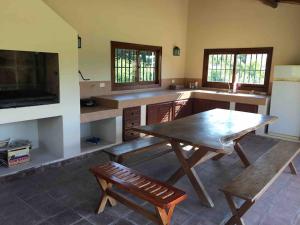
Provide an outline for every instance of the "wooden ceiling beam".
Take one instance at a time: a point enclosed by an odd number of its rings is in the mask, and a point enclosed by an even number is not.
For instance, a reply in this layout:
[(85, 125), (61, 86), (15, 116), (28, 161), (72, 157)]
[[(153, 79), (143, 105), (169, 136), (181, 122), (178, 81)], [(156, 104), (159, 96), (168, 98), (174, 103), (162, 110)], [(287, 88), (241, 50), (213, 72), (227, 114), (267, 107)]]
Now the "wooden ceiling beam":
[(285, 3), (296, 4), (300, 4), (300, 0), (262, 0), (264, 3), (274, 8), (277, 8), (278, 7), (278, 3)]
[(264, 0), (264, 2), (274, 8), (277, 8), (278, 6), (278, 0)]

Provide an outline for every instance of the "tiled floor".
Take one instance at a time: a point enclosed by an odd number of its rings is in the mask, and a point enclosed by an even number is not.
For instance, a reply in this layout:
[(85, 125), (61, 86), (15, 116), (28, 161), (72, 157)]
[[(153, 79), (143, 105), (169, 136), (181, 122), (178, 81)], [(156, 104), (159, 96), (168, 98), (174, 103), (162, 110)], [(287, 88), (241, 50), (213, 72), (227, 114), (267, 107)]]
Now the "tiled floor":
[[(107, 208), (104, 213), (98, 215), (94, 213), (100, 194), (96, 183), (88, 168), (105, 161), (107, 157), (102, 153), (98, 153), (89, 157), (58, 168), (50, 168), (43, 172), (12, 181), (0, 184), (0, 225), (74, 225), (107, 224), (130, 225), (134, 224), (141, 225), (150, 224), (148, 220), (119, 204), (113, 208)], [(229, 215), (229, 210), (223, 195), (218, 189), (236, 175), (243, 170), (240, 162), (235, 154), (216, 161), (209, 161), (197, 167), (200, 176), (213, 200), (216, 205), (214, 209), (206, 208), (199, 203), (193, 190), (187, 179), (183, 178), (176, 186), (184, 190), (188, 193), (189, 198), (177, 207), (173, 217), (172, 224), (181, 225), (220, 225)], [(290, 175), (287, 170), (245, 216), (246, 224), (251, 225), (300, 225), (300, 174), (298, 177)], [(160, 158), (134, 167), (146, 174), (162, 180), (166, 179), (178, 166), (176, 156), (172, 153)], [(260, 137), (248, 137), (243, 143), (249, 158), (253, 161), (263, 153), (265, 149), (273, 145), (276, 141)], [(299, 156), (295, 162), (300, 172), (300, 161)], [(148, 206), (145, 202), (134, 199), (138, 203)]]

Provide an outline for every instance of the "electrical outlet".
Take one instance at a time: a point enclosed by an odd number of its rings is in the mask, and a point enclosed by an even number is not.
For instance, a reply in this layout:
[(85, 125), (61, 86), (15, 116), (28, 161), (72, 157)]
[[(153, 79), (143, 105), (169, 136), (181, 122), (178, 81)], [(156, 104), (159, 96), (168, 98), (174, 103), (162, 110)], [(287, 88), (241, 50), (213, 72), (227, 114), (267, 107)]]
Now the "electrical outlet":
[(105, 83), (100, 82), (100, 86), (99, 84), (100, 88), (104, 88), (105, 87)]

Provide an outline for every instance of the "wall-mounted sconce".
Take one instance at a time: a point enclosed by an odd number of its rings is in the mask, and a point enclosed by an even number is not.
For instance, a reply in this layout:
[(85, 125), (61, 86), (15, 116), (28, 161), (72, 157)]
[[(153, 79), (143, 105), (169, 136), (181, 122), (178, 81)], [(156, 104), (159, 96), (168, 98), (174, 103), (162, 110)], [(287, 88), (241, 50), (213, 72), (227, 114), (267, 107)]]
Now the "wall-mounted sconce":
[(82, 40), (80, 36), (78, 34), (78, 48), (82, 48)]
[(180, 48), (177, 46), (176, 45), (173, 49), (173, 56), (180, 56)]

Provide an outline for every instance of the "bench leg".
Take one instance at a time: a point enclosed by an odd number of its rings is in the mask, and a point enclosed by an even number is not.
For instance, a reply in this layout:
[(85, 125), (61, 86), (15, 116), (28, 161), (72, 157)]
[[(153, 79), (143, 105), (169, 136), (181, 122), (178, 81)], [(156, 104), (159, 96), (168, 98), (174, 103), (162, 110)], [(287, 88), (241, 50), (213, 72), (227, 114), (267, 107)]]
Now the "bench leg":
[(171, 219), (174, 211), (175, 205), (172, 205), (168, 211), (165, 209), (159, 207), (155, 207), (156, 213), (157, 213), (160, 224), (161, 225), (170, 225), (171, 223)]
[(124, 159), (122, 156), (119, 156), (115, 158), (115, 162), (120, 163), (118, 164), (123, 164), (125, 160)]
[(223, 153), (219, 154), (212, 158), (212, 160), (217, 161), (225, 156), (225, 154), (221, 154)]
[(123, 157), (121, 156), (117, 156), (109, 155), (110, 161), (111, 161), (121, 164), (125, 161)]
[(238, 208), (231, 195), (225, 193), (225, 196), (229, 206), (232, 212), (232, 216), (233, 215), (225, 224), (226, 225), (245, 225), (245, 223), (242, 218), (242, 217), (254, 203), (254, 202), (249, 201), (245, 201), (245, 203), (239, 208)]
[(102, 195), (100, 199), (99, 206), (97, 210), (97, 212), (98, 214), (102, 212), (103, 212), (107, 202), (109, 202), (111, 206), (115, 206), (116, 204), (116, 200), (111, 197), (107, 194), (107, 190), (111, 188), (112, 186), (112, 184), (108, 183), (104, 180), (97, 177), (96, 179), (97, 179), (99, 185), (102, 192)]
[(115, 156), (108, 154), (109, 156), (110, 161), (116, 162), (115, 161)]
[(292, 161), (289, 165), (291, 172), (293, 175), (297, 175), (297, 170), (293, 162)]
[(243, 148), (237, 141), (234, 146), (234, 148), (239, 157), (244, 165), (246, 167), (250, 166), (250, 162), (246, 156), (243, 150)]
[(156, 224), (163, 225), (170, 225), (172, 216), (175, 208), (176, 204), (172, 204), (170, 208), (163, 208), (156, 206), (154, 206), (155, 210), (155, 213), (147, 209), (119, 194), (110, 189), (106, 190), (109, 194), (109, 196), (111, 196), (119, 202), (134, 210), (135, 212), (139, 213), (145, 217), (152, 221)]

